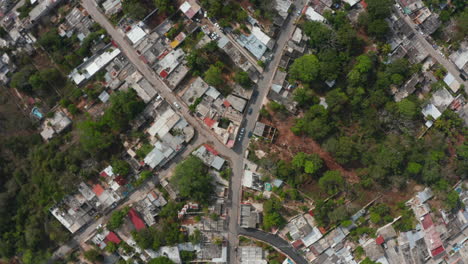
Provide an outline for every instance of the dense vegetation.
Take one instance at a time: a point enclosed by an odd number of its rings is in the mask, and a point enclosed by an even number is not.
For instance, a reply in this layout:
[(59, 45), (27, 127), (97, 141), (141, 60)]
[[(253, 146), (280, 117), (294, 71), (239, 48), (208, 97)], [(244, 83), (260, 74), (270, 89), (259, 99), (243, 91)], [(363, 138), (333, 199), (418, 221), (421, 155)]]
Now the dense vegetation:
[(38, 42), (48, 53), (59, 67), (61, 69), (67, 73), (82, 63), (84, 58), (92, 55), (91, 46), (101, 41), (107, 43), (111, 40), (106, 35), (106, 31), (97, 24), (95, 23), (90, 28), (91, 32), (87, 37), (80, 42), (76, 34), (71, 37), (72, 38), (62, 37), (58, 34), (57, 29), (52, 29), (40, 35)]
[[(389, 88), (403, 85), (413, 74), (421, 71), (421, 65), (410, 65), (406, 59), (387, 60), (388, 46), (379, 43), (377, 50), (364, 53), (372, 45), (359, 36), (342, 11), (326, 14), (327, 24), (316, 22), (304, 22), (301, 26), (309, 39), (308, 46), (312, 52), (296, 59), (288, 69), (290, 81), (300, 84), (294, 91), (293, 99), (298, 103), (299, 113), (291, 129), (294, 134), (312, 139), (318, 143), (346, 170), (354, 172), (359, 179), (357, 183), (348, 182), (345, 175), (324, 165), (320, 158), (300, 152), (295, 154), (290, 162), (273, 154), (261, 159), (253, 157), (265, 170), (296, 188), (311, 183), (317, 184), (320, 192), (312, 194), (316, 200), (314, 216), (320, 226), (351, 225), (350, 216), (359, 209), (349, 205), (345, 201), (362, 200), (364, 194), (376, 187), (383, 193), (392, 188), (403, 190), (411, 182), (429, 185), (437, 192), (437, 197), (445, 202), (445, 208), (451, 210), (459, 208), (460, 203), (455, 194), (449, 192), (451, 184), (466, 176), (468, 169), (466, 145), (462, 140), (467, 132), (462, 120), (451, 110), (446, 110), (424, 137), (420, 137), (424, 120), (421, 113), (421, 107), (428, 99), (422, 100), (413, 95), (396, 103)], [(373, 234), (369, 226), (383, 226), (398, 214), (403, 217), (394, 225), (398, 230), (407, 231), (414, 227), (414, 215), (403, 205), (376, 204), (369, 209), (370, 219), (359, 223), (364, 224), (353, 233), (356, 237), (362, 233)], [(369, 7), (360, 20), (366, 19), (366, 24), (361, 24), (374, 39), (382, 41), (388, 29), (384, 20), (390, 13), (390, 1), (368, 1)], [(288, 117), (286, 107), (276, 102), (270, 102), (267, 108), (280, 121)], [(276, 218), (268, 212), (267, 223), (263, 226), (269, 229)], [(261, 115), (270, 119), (270, 113), (264, 109)], [(319, 104), (319, 97), (325, 98), (326, 105)], [(386, 26), (379, 25), (382, 20)], [(441, 89), (438, 85), (432, 89)]]
[(180, 196), (183, 198), (192, 200), (203, 203), (208, 203), (214, 191), (214, 187), (212, 183), (213, 179), (211, 175), (208, 172), (208, 168), (199, 158), (194, 156), (190, 156), (176, 166), (172, 180), (172, 181), (179, 191)]
[(132, 88), (127, 91), (114, 93), (110, 99), (110, 105), (101, 118), (97, 120), (88, 119), (78, 124), (81, 145), (84, 150), (94, 156), (104, 156), (109, 155), (102, 151), (108, 149), (114, 145), (117, 135), (124, 131), (128, 128), (130, 120), (134, 119), (144, 108), (144, 103), (138, 99), (136, 92)]
[[(64, 230), (60, 223), (48, 212), (48, 208), (55, 204), (67, 194), (76, 191), (74, 187), (81, 181), (91, 179), (97, 175), (95, 159), (91, 159), (91, 155), (98, 158), (110, 158), (106, 152), (99, 152), (106, 147), (113, 147), (118, 152), (121, 146), (115, 135), (126, 129), (130, 120), (141, 111), (144, 104), (138, 100), (135, 92), (131, 90), (127, 92), (117, 92), (110, 97), (111, 104), (101, 119), (97, 121), (88, 120), (79, 126), (82, 134), (80, 140), (82, 144), (72, 144), (71, 134), (57, 137), (45, 145), (39, 135), (29, 136), (17, 136), (1, 137), (0, 142), (0, 231), (0, 257), (22, 256), (23, 263), (38, 263), (48, 255), (48, 250), (57, 243), (61, 243), (67, 240), (70, 232)], [(126, 167), (120, 166), (120, 173), (125, 173)]]

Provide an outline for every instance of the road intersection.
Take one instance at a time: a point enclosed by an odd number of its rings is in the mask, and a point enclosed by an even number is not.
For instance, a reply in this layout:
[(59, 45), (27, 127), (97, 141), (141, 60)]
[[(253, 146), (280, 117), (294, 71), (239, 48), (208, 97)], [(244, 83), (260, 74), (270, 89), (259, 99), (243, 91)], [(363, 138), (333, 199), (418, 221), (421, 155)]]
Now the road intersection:
[[(187, 107), (155, 73), (140, 57), (135, 48), (126, 41), (124, 35), (111, 24), (105, 15), (100, 12), (94, 0), (82, 0), (82, 5), (93, 19), (104, 28), (128, 59), (152, 85), (156, 92), (171, 104), (177, 103), (180, 107), (179, 112), (197, 131), (197, 137), (179, 157), (183, 157), (190, 154), (193, 148), (203, 143), (209, 143), (223, 156), (231, 162), (233, 174), (230, 184), (229, 197), (227, 202), (228, 212), (228, 251), (229, 263), (238, 263), (236, 251), (238, 244), (238, 237), (240, 233), (268, 243), (273, 243), (273, 247), (279, 243), (288, 249), (280, 250), (297, 263), (305, 263), (303, 259), (287, 242), (276, 236), (275, 241), (269, 241), (269, 237), (264, 235), (268, 233), (248, 232), (239, 227), (239, 211), (241, 199), (241, 185), (244, 166), (244, 152), (248, 148), (249, 140), (246, 136), (231, 149), (217, 140), (212, 140), (214, 137), (209, 130), (202, 122), (191, 115)], [(269, 90), (275, 73), (280, 61), (283, 49), (290, 38), (295, 28), (295, 17), (290, 16), (284, 25), (277, 39), (277, 43), (273, 52), (272, 60), (264, 70), (261, 78), (257, 85), (258, 93), (254, 101), (250, 102), (251, 114), (245, 120), (242, 127), (247, 131), (253, 130), (265, 97)], [(54, 254), (53, 259), (64, 256), (79, 245), (78, 241), (85, 239), (103, 222), (103, 216), (88, 226), (67, 243), (59, 248)], [(174, 161), (171, 167), (159, 172), (159, 177), (164, 177), (176, 165)], [(307, 0), (295, 0), (295, 6), (303, 8)], [(136, 194), (132, 194), (124, 204), (132, 203)], [(246, 55), (245, 50), (240, 51)]]

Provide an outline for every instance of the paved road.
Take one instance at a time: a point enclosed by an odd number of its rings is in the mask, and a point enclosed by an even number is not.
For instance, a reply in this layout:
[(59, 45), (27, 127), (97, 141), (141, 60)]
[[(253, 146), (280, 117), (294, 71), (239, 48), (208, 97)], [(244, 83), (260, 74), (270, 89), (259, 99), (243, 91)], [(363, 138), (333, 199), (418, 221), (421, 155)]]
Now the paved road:
[[(79, 246), (79, 242), (88, 239), (100, 224), (106, 223), (112, 212), (112, 211), (109, 212), (90, 224), (84, 229), (76, 233), (73, 237), (67, 244), (63, 245), (56, 250), (53, 255), (52, 260), (65, 256), (71, 251)], [(205, 143), (204, 139), (196, 137), (185, 149), (185, 150), (175, 157), (174, 157), (173, 161), (169, 167), (158, 171), (158, 178), (161, 180), (169, 176), (169, 172), (174, 168), (179, 161), (186, 157), (195, 150), (195, 148), (204, 143)], [(153, 181), (147, 181), (144, 185), (130, 195), (123, 203), (118, 206), (115, 210), (123, 208), (123, 207), (134, 203), (142, 199), (143, 196), (155, 187), (155, 186)]]
[(280, 251), (297, 264), (308, 264), (307, 260), (296, 250), (287, 242), (278, 236), (256, 229), (246, 229), (242, 228), (239, 230), (239, 234), (245, 236), (253, 238), (264, 242), (274, 247)]
[(438, 61), (449, 73), (451, 73), (460, 84), (464, 84), (466, 93), (468, 90), (468, 81), (463, 81), (460, 77), (460, 72), (456, 66), (449, 60), (445, 56), (440, 54), (425, 38), (426, 35), (422, 35), (416, 28), (416, 26), (413, 22), (410, 17), (403, 14), (398, 8), (394, 8), (396, 14), (406, 22), (413, 31), (418, 40), (421, 42), (425, 50), (429, 53), (431, 57)]
[[(210, 143), (223, 156), (230, 160), (233, 171), (233, 175), (230, 184), (230, 191), (228, 204), (228, 213), (229, 229), (228, 238), (230, 250), (229, 251), (229, 263), (238, 263), (237, 259), (237, 255), (234, 250), (238, 243), (239, 226), (238, 224), (239, 214), (241, 183), (243, 172), (243, 154), (248, 145), (248, 137), (244, 138), (241, 143), (237, 142), (235, 149), (230, 149), (216, 139), (200, 121), (190, 115), (188, 109), (153, 71), (139, 57), (136, 51), (124, 38), (121, 32), (115, 29), (103, 14), (98, 9), (94, 0), (82, 0), (82, 4), (94, 20), (104, 28), (127, 57), (150, 83), (161, 96), (170, 103), (178, 102), (181, 107), (180, 112), (183, 116), (197, 131), (197, 142)], [(247, 132), (253, 130), (256, 121), (264, 99), (267, 94), (271, 84), (275, 70), (280, 62), (281, 53), (287, 41), (292, 34), (294, 28), (293, 19), (289, 19), (284, 26), (278, 39), (273, 59), (263, 73), (263, 77), (258, 84), (258, 95), (255, 102), (251, 103), (252, 114), (246, 118), (245, 127)], [(96, 221), (81, 234), (76, 237), (76, 239), (84, 239), (101, 221)], [(294, 5), (302, 7), (305, 3), (305, 0), (296, 0)], [(59, 252), (63, 253), (67, 246), (63, 246)], [(73, 245), (77, 242), (71, 242), (72, 247)], [(189, 153), (188, 149), (185, 153)]]
[[(292, 15), (285, 23), (277, 40), (272, 61), (269, 63), (268, 67), (264, 69), (261, 80), (257, 83), (258, 91), (258, 95), (255, 101), (250, 102), (250, 108), (252, 108), (252, 114), (246, 116), (244, 125), (246, 134), (254, 129), (264, 98), (266, 97), (271, 86), (275, 71), (279, 65), (283, 49), (292, 35), (295, 28), (294, 23), (296, 17)], [(238, 263), (235, 249), (238, 245), (239, 221), (239, 213), (241, 198), (241, 183), (243, 172), (243, 161), (239, 167), (238, 163), (233, 169), (234, 176), (231, 182), (231, 190), (232, 192), (230, 208), (229, 233), (229, 238), (230, 248), (229, 252), (230, 258), (230, 263)], [(239, 145), (237, 141), (234, 149), (238, 155), (238, 159), (242, 161), (244, 152), (248, 148), (249, 140), (246, 136)], [(302, 9), (306, 2), (306, 0), (296, 0), (294, 3), (295, 6)]]

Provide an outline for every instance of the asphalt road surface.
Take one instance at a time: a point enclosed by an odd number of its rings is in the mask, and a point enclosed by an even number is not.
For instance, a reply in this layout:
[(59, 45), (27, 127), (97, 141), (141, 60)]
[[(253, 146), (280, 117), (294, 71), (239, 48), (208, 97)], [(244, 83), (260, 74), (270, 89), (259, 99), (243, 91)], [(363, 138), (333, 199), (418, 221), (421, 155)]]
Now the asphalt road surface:
[(284, 254), (291, 260), (298, 264), (308, 264), (307, 260), (288, 243), (278, 236), (256, 229), (246, 229), (242, 228), (239, 230), (239, 234), (259, 240), (271, 245)]
[[(209, 143), (223, 156), (231, 162), (233, 173), (230, 184), (229, 198), (227, 202), (228, 210), (228, 221), (229, 263), (238, 263), (235, 249), (238, 245), (238, 237), (240, 229), (239, 224), (239, 209), (241, 198), (240, 196), (243, 171), (243, 155), (248, 146), (248, 138), (244, 137), (241, 141), (237, 141), (234, 150), (228, 148), (214, 137), (203, 123), (190, 115), (187, 107), (155, 73), (152, 69), (142, 61), (134, 48), (125, 39), (124, 35), (114, 27), (102, 13), (98, 9), (94, 0), (82, 0), (82, 4), (92, 18), (106, 30), (113, 40), (130, 61), (151, 84), (156, 91), (160, 95), (171, 104), (177, 102), (180, 107), (179, 111), (187, 121), (194, 127), (197, 132), (197, 137), (196, 144), (192, 143), (193, 147), (200, 143)], [(282, 50), (293, 33), (295, 16), (292, 15), (285, 23), (278, 38), (274, 53), (273, 59), (263, 73), (262, 78), (257, 85), (258, 87), (258, 94), (256, 99), (250, 106), (252, 113), (246, 116), (244, 126), (247, 134), (254, 129), (255, 124), (264, 99), (268, 92), (276, 69), (280, 61)], [(98, 225), (104, 221), (102, 217), (88, 226), (85, 230), (74, 236), (72, 240), (58, 249), (55, 253), (53, 258), (64, 256), (79, 244), (77, 241), (87, 238)], [(289, 244), (280, 238), (272, 235), (272, 245), (282, 243), (277, 240), (281, 240), (284, 246)], [(295, 7), (303, 7), (306, 0), (295, 0)], [(288, 253), (295, 253), (286, 249), (284, 253), (294, 260), (298, 256), (289, 256)], [(187, 156), (190, 151), (188, 148), (183, 154)], [(262, 234), (265, 232), (257, 231), (255, 234)], [(134, 201), (131, 197), (127, 203)], [(264, 240), (267, 244), (271, 241)], [(160, 176), (164, 173), (160, 171)]]
[(445, 68), (450, 73), (451, 73), (460, 84), (464, 84), (466, 93), (468, 93), (468, 81), (463, 81), (460, 77), (460, 72), (456, 66), (449, 60), (437, 50), (426, 40), (425, 35), (421, 34), (416, 28), (416, 26), (410, 18), (409, 16), (405, 16), (398, 8), (394, 8), (395, 13), (401, 18), (405, 21), (405, 22), (413, 31), (418, 40), (423, 44), (424, 48), (430, 55), (433, 58)]

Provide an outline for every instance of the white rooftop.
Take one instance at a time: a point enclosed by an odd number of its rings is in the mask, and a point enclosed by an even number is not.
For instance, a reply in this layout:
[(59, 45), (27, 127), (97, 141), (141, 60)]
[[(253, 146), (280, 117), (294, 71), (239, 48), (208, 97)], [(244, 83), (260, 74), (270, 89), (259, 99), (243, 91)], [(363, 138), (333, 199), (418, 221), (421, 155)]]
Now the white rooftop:
[(259, 27), (253, 27), (251, 33), (262, 43), (266, 46), (268, 47), (270, 44), (271, 38), (264, 33)]
[(426, 117), (431, 116), (435, 119), (437, 119), (443, 114), (432, 104), (427, 104), (422, 110), (422, 114)]
[(133, 44), (135, 44), (145, 37), (147, 34), (140, 26), (136, 25), (126, 34), (129, 39), (132, 43)]
[(445, 76), (444, 81), (449, 87), (450, 87), (453, 92), (457, 92), (460, 86), (460, 84), (451, 73), (449, 73)]
[(85, 80), (91, 77), (110, 62), (121, 53), (120, 49), (112, 48), (93, 58), (93, 59), (82, 66), (82, 67), (74, 69), (72, 73), (71, 72), (71, 77), (75, 83), (75, 84), (79, 84)]
[(309, 6), (306, 11), (305, 14), (307, 18), (308, 19), (314, 21), (324, 22), (325, 20), (325, 18), (317, 12), (311, 7)]
[(349, 4), (351, 7), (358, 3), (359, 2), (361, 1), (359, 0), (343, 0), (344, 2)]

